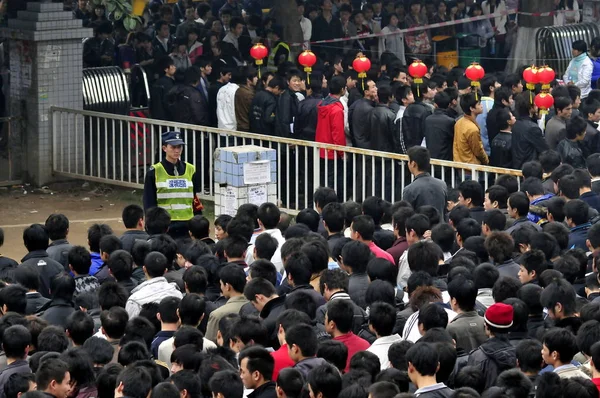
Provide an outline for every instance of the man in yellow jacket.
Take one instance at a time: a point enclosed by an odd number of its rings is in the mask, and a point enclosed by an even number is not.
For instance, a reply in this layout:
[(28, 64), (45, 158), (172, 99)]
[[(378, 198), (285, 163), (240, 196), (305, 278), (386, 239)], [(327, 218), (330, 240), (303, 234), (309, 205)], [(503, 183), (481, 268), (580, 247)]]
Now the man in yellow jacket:
[(478, 98), (474, 93), (464, 94), (460, 99), (460, 105), (464, 112), (464, 116), (457, 121), (454, 128), (453, 159), (456, 162), (487, 165), (489, 161), (488, 157), (484, 149), (479, 127), (476, 122), (476, 117), (483, 112), (482, 104)]

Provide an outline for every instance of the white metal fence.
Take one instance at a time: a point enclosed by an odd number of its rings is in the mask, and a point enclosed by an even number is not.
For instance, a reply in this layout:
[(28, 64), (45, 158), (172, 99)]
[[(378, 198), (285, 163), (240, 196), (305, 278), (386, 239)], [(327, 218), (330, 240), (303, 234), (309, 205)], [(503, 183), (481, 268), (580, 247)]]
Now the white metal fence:
[[(163, 156), (160, 146), (160, 134), (165, 131), (180, 131), (186, 144), (182, 158), (195, 165), (204, 191), (201, 197), (213, 200), (215, 188), (213, 181), (213, 155), (215, 148), (251, 144), (277, 149), (277, 195), (283, 207), (291, 211), (313, 206), (312, 194), (318, 186), (328, 186), (335, 189), (341, 200), (353, 199), (359, 201), (368, 196), (378, 196), (393, 202), (401, 199), (402, 189), (412, 181), (405, 155), (351, 148), (242, 132), (238, 132), (165, 121), (53, 107), (51, 111), (53, 134), (53, 171), (54, 175), (142, 189), (146, 170)], [(520, 171), (431, 159), (431, 174), (455, 187), (464, 179), (473, 179), (481, 182), (487, 188), (499, 174), (521, 175)], [(320, 158), (320, 150), (337, 153), (336, 160), (327, 161)]]

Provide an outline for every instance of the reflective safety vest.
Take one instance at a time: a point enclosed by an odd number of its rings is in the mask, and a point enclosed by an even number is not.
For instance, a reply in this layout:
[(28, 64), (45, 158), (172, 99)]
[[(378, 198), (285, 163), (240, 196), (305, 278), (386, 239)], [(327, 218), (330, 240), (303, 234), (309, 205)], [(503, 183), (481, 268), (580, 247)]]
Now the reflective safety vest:
[(192, 177), (195, 172), (195, 167), (186, 162), (185, 174), (178, 176), (173, 176), (168, 174), (162, 164), (158, 163), (153, 166), (155, 170), (155, 179), (157, 190), (157, 206), (166, 209), (170, 215), (172, 221), (187, 221), (194, 217), (192, 205), (194, 197), (194, 191)]
[(271, 51), (268, 57), (267, 71), (272, 72), (277, 72), (277, 65), (275, 65), (275, 56), (281, 47), (285, 48), (288, 52), (288, 56), (286, 60), (287, 61), (292, 62), (290, 48), (288, 44), (284, 42), (279, 42)]

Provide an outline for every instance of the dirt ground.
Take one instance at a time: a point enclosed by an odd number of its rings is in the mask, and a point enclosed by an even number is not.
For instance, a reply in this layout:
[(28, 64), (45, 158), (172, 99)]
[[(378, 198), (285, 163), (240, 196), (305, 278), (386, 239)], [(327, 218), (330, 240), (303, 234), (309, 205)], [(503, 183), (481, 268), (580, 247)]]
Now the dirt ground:
[[(37, 189), (27, 186), (0, 188), (0, 227), (4, 230), (5, 240), (0, 252), (3, 256), (12, 258), (19, 262), (27, 252), (23, 244), (22, 235), (23, 229), (33, 223), (43, 224), (48, 216), (53, 213), (64, 213), (70, 220), (70, 229), (68, 239), (71, 244), (87, 246), (87, 230), (93, 223), (104, 223), (110, 225), (116, 235), (120, 235), (125, 229), (122, 223), (121, 216), (122, 209), (126, 206), (133, 203), (142, 204), (141, 191), (85, 183), (80, 181), (50, 185), (47, 189)], [(213, 217), (207, 215), (212, 224)]]

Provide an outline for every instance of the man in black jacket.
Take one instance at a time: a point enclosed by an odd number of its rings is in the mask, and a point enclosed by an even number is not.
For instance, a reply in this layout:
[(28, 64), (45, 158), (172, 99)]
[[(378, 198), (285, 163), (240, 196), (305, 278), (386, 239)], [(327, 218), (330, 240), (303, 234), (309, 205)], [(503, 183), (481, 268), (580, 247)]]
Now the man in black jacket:
[(500, 373), (516, 366), (516, 353), (508, 338), (508, 330), (513, 324), (513, 308), (509, 304), (497, 303), (492, 305), (486, 310), (485, 317), (485, 329), (486, 333), (490, 338), (470, 354), (468, 361), (468, 366), (476, 366), (481, 369), (484, 377), (486, 389), (494, 386), (497, 378)]
[(512, 92), (509, 88), (505, 87), (501, 87), (495, 91), (494, 96), (494, 104), (492, 108), (488, 113), (486, 120), (486, 125), (488, 133), (488, 137), (490, 144), (499, 132), (499, 128), (496, 122), (498, 113), (502, 109), (506, 108), (510, 109), (513, 103), (513, 97)]
[[(380, 88), (378, 91), (379, 104), (374, 107), (370, 115), (371, 149), (379, 151), (398, 153), (400, 146), (395, 133), (395, 123), (396, 113), (391, 110), (390, 106), (395, 100), (391, 87), (386, 85)], [(385, 193), (383, 194), (381, 188), (382, 172), (380, 167), (376, 167), (375, 176), (376, 194), (383, 197), (387, 200), (391, 200), (391, 171), (393, 164), (392, 160), (386, 158), (385, 163), (385, 176), (390, 176), (386, 178), (385, 187)]]
[(283, 80), (279, 77), (273, 77), (269, 82), (267, 86), (264, 90), (257, 91), (252, 103), (250, 113), (250, 131), (257, 134), (274, 135), (275, 131), (275, 121), (278, 97), (283, 90), (284, 86)]
[(25, 246), (29, 252), (22, 260), (19, 268), (25, 267), (34, 270), (39, 273), (40, 285), (39, 292), (45, 297), (50, 298), (50, 285), (52, 278), (64, 271), (64, 267), (59, 263), (49, 257), (46, 251), (49, 244), (49, 238), (43, 226), (39, 224), (32, 224), (30, 227), (26, 228), (23, 234), (23, 240)]
[(371, 149), (370, 138), (370, 115), (375, 106), (378, 93), (376, 83), (372, 80), (365, 80), (365, 87), (362, 99), (355, 102), (350, 106), (348, 116), (350, 132), (352, 140), (352, 145), (355, 147), (365, 149)]
[(517, 120), (512, 130), (512, 168), (520, 170), (525, 162), (538, 159), (539, 154), (549, 149), (542, 132), (537, 123), (537, 106), (531, 103), (530, 92), (523, 92), (517, 95), (515, 102), (515, 110), (517, 114)]
[(506, 106), (497, 112), (495, 127), (499, 130), (494, 139), (490, 141), (491, 153), (490, 162), (491, 166), (506, 168), (510, 168), (512, 164), (512, 155), (511, 151), (512, 145), (512, 128), (516, 121), (515, 118)]
[(156, 81), (152, 87), (151, 92), (150, 113), (152, 118), (162, 120), (171, 120), (168, 107), (167, 99), (167, 95), (174, 86), (175, 85), (174, 78), (176, 72), (176, 68), (173, 60), (167, 56), (158, 60), (158, 69), (164, 74)]
[(432, 113), (431, 108), (422, 101), (425, 99), (432, 99), (435, 94), (435, 90), (429, 88), (427, 79), (424, 83), (419, 85), (413, 84), (412, 89), (415, 98), (415, 102), (407, 107), (402, 118), (402, 132), (404, 136), (404, 140), (407, 150), (414, 146), (421, 145), (424, 137), (425, 127), (425, 121)]
[(185, 70), (184, 79), (184, 84), (175, 86), (168, 94), (168, 99), (173, 120), (178, 122), (206, 126), (209, 124), (208, 107), (197, 87), (200, 80), (200, 72), (197, 67), (193, 66)]
[(448, 115), (448, 108), (451, 102), (450, 96), (444, 92), (440, 92), (435, 95), (434, 100), (435, 108), (434, 113), (426, 118), (425, 123), (425, 134), (426, 146), (429, 150), (432, 158), (451, 161), (453, 156), (453, 144), (455, 119)]
[[(298, 104), (297, 116), (294, 125), (294, 138), (310, 141), (315, 141), (315, 137), (317, 124), (318, 104), (323, 100), (322, 89), (322, 80), (316, 78), (311, 81), (310, 86), (307, 91), (307, 97)], [(303, 160), (300, 164), (304, 164)]]
[(95, 26), (94, 31), (94, 37), (88, 39), (84, 42), (83, 53), (83, 64), (85, 68), (96, 67), (109, 66), (113, 65), (115, 47), (111, 37), (113, 30), (111, 22), (103, 22)]

